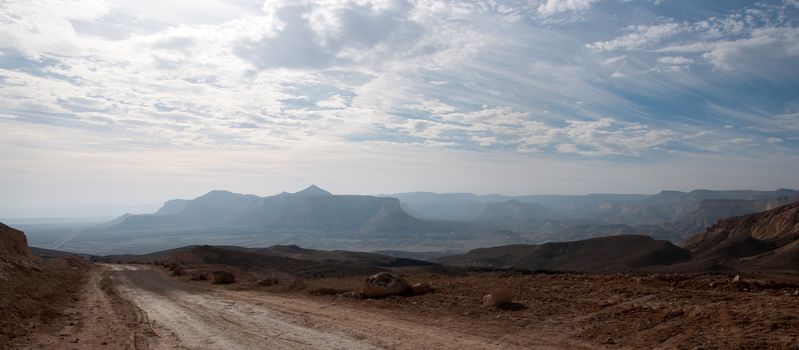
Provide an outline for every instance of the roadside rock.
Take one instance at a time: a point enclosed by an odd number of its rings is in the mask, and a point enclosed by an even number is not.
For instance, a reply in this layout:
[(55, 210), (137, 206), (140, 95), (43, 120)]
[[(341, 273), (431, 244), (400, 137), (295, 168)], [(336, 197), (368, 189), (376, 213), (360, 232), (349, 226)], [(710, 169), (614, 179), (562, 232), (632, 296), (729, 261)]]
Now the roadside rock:
[(210, 280), (212, 284), (227, 284), (235, 282), (235, 277), (233, 273), (226, 271), (213, 271), (209, 276)]
[(208, 274), (204, 272), (193, 272), (190, 276), (190, 280), (198, 281), (201, 280), (207, 280), (208, 278)]
[(415, 295), (420, 295), (430, 293), (436, 290), (433, 288), (431, 284), (426, 282), (424, 283), (417, 283), (412, 286), (412, 293)]
[(364, 285), (359, 292), (364, 298), (377, 298), (390, 295), (405, 294), (413, 291), (409, 283), (405, 279), (386, 272), (382, 272), (366, 278)]
[(257, 282), (258, 285), (263, 286), (271, 286), (279, 284), (279, 280), (275, 277), (273, 276), (271, 277), (267, 277)]
[(499, 288), (491, 291), (491, 293), (483, 297), (483, 306), (488, 307), (494, 307), (498, 306), (512, 303), (513, 293), (510, 289), (504, 288)]

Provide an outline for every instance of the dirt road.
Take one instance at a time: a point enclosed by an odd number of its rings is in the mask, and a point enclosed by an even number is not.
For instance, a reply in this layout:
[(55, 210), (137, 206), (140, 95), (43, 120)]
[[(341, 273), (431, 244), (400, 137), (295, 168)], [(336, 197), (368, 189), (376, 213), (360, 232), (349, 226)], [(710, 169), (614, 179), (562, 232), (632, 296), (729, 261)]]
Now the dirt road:
[[(253, 291), (235, 291), (203, 285), (183, 282), (165, 276), (162, 271), (134, 265), (106, 265), (94, 272), (84, 291), (85, 298), (70, 311), (71, 319), (69, 326), (54, 332), (38, 334), (24, 348), (125, 349), (414, 349), (425, 348), (448, 349), (520, 349), (502, 338), (491, 339), (461, 332), (455, 323), (432, 323), (428, 320), (416, 320), (379, 310), (370, 311), (339, 305), (334, 301), (322, 301), (307, 297), (294, 295), (290, 296)], [(560, 348), (547, 343), (531, 344), (527, 341), (524, 348)]]

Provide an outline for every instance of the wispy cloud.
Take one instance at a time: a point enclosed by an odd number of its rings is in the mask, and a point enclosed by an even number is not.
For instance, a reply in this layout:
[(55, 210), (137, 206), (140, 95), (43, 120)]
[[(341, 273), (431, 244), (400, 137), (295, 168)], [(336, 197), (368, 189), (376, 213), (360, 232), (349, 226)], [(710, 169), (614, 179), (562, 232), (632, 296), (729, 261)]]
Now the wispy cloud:
[[(524, 162), (547, 157), (615, 162), (665, 162), (709, 153), (737, 157), (743, 162), (759, 157), (770, 159), (796, 150), (799, 77), (799, 10), (792, 1), (768, 1), (744, 5), (696, 2), (690, 13), (674, 12), (674, 3), (567, 0), (454, 2), (444, 1), (221, 1), (183, 2), (74, 0), (70, 2), (46, 1), (5, 1), (0, 6), (0, 110), (3, 131), (49, 133), (53, 137), (85, 133), (92, 137), (69, 139), (77, 146), (102, 150), (244, 148), (280, 159), (288, 155), (300, 157), (309, 149), (342, 149), (344, 154), (363, 145), (372, 151), (410, 147), (447, 155), (483, 152), (502, 155)], [(5, 142), (0, 150), (7, 155), (11, 146)]]

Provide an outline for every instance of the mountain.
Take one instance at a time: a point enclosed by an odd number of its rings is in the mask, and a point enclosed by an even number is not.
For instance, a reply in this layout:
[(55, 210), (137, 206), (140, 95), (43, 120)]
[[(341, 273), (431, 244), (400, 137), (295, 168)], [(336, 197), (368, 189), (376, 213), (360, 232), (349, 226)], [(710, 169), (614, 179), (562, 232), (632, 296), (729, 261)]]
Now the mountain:
[(379, 196), (395, 198), (399, 199), (405, 209), (409, 213), (419, 218), (437, 220), (472, 220), (483, 211), (485, 210), (485, 204), (504, 202), (512, 199), (506, 196), (496, 194), (490, 195), (479, 195), (468, 193), (447, 193), (441, 194), (429, 192), (411, 192), (409, 193), (387, 194), (382, 194)]
[(396, 198), (349, 195), (334, 195), (316, 186), (312, 186), (295, 193), (283, 193), (268, 197), (240, 194), (224, 191), (213, 191), (192, 200), (184, 201), (180, 200), (168, 202), (154, 214), (129, 216), (119, 223), (110, 227), (114, 230), (144, 230), (161, 229), (184, 230), (214, 228), (231, 228), (249, 230), (263, 230), (279, 232), (289, 231), (298, 232), (339, 232), (365, 234), (372, 233), (397, 233), (449, 231), (449, 225), (416, 219), (404, 212)]
[(320, 188), (315, 185), (312, 185), (307, 188), (301, 191), (297, 192), (292, 195), (296, 196), (331, 196), (333, 195), (329, 192)]
[(596, 207), (593, 216), (611, 223), (638, 224), (660, 224), (666, 222), (686, 222), (703, 229), (705, 225), (729, 216), (729, 214), (738, 215), (753, 213), (776, 205), (785, 204), (792, 201), (799, 200), (799, 191), (784, 189), (772, 191), (733, 190), (729, 191), (694, 190), (690, 192), (670, 191), (665, 191), (638, 201), (623, 203), (604, 203)]
[(173, 199), (175, 200), (170, 200), (164, 203), (164, 204), (158, 211), (153, 214), (155, 215), (174, 215), (180, 213), (185, 208), (186, 204), (190, 201), (181, 199)]
[(524, 232), (529, 231), (543, 224), (543, 221), (549, 219), (555, 219), (560, 216), (547, 207), (537, 203), (523, 203), (516, 200), (510, 200), (502, 202), (485, 204), (483, 210), (475, 217), (479, 221), (495, 224), (517, 232)]
[(433, 219), (442, 218), (486, 223), (499, 226), (521, 235), (532, 242), (570, 240), (616, 234), (645, 234), (675, 242), (681, 242), (719, 220), (730, 216), (754, 213), (799, 200), (799, 191), (784, 189), (773, 191), (734, 190), (726, 191), (700, 190), (686, 191), (665, 191), (652, 195), (618, 194), (504, 196), (500, 195), (477, 195), (465, 193), (440, 194), (425, 192), (402, 193), (390, 195), (401, 200), (404, 208), (415, 216)]
[(695, 259), (716, 261), (721, 264), (743, 269), (770, 270), (790, 270), (795, 272), (799, 267), (799, 201), (759, 213), (725, 219), (718, 222), (710, 227), (703, 233), (693, 236), (686, 242), (685, 246), (693, 255)]
[(576, 241), (549, 243), (538, 245), (511, 245), (488, 248), (474, 249), (465, 254), (440, 258), (435, 261), (444, 264), (460, 266), (538, 270), (589, 272), (621, 272), (655, 266), (668, 265), (684, 262), (690, 260), (690, 255), (687, 251), (668, 242), (641, 235), (620, 235)]

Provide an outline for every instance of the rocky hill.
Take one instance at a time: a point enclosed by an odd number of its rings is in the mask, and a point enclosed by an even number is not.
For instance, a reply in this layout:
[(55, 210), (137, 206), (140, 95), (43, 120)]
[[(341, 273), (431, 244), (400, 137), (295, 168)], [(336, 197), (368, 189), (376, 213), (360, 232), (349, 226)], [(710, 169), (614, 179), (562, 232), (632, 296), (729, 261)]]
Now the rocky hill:
[(307, 249), (294, 245), (282, 245), (263, 248), (249, 248), (233, 246), (216, 246), (202, 245), (200, 246), (190, 246), (142, 255), (122, 255), (98, 257), (98, 261), (111, 262), (135, 262), (142, 263), (158, 261), (172, 261), (186, 266), (209, 265), (223, 265), (265, 275), (278, 273), (301, 277), (335, 277), (364, 275), (385, 271), (390, 268), (416, 266), (429, 266), (434, 264), (428, 262), (411, 259), (393, 257), (372, 253), (337, 250), (330, 251)]
[(573, 271), (584, 272), (623, 272), (652, 266), (669, 265), (684, 262), (690, 259), (690, 253), (666, 241), (656, 240), (648, 236), (634, 235), (621, 235), (577, 241), (549, 243), (538, 245), (511, 245), (476, 249), (462, 255), (445, 257), (437, 260), (438, 263), (460, 266), (499, 268), (512, 268), (530, 270)]
[(799, 201), (763, 212), (749, 215), (734, 217), (722, 220), (711, 226), (706, 231), (691, 238), (686, 242), (685, 246), (698, 260), (714, 260), (720, 263), (743, 269), (799, 270)]

